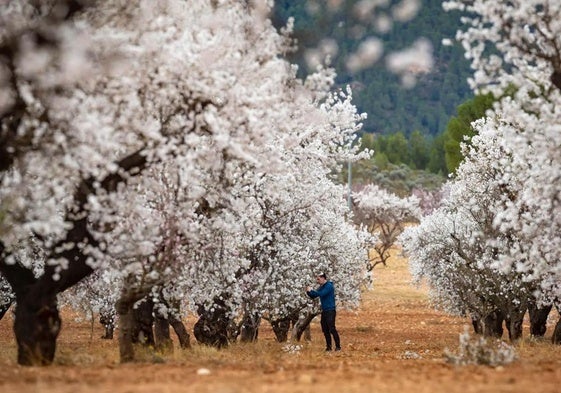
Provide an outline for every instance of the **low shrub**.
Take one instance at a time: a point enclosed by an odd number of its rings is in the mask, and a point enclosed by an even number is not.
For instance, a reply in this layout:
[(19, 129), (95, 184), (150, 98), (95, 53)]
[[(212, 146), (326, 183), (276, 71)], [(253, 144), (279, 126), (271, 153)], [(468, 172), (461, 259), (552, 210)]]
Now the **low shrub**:
[(446, 350), (444, 355), (447, 362), (456, 365), (467, 365), (471, 364), (492, 366), (494, 367), (509, 364), (516, 360), (517, 356), (514, 347), (501, 340), (495, 339), (494, 340), (479, 336), (472, 337), (466, 329), (459, 337), (459, 349), (457, 355)]

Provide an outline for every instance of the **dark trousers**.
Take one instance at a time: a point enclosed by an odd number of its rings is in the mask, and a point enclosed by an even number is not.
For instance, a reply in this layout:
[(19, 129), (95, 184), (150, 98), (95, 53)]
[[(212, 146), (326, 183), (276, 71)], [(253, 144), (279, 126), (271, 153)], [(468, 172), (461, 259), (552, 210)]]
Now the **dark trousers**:
[(332, 348), (332, 341), (331, 337), (332, 335), (335, 342), (335, 346), (338, 350), (340, 347), (340, 340), (339, 335), (336, 329), (335, 323), (336, 315), (336, 310), (328, 310), (322, 311), (321, 318), (321, 325), (322, 331), (325, 337), (326, 343), (326, 349), (331, 350)]

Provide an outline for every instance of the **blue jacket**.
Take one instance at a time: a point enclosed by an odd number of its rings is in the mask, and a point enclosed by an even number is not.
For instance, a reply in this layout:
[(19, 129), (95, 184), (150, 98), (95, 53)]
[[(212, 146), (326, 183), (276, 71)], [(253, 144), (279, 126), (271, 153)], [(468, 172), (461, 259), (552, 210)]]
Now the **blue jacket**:
[(335, 301), (335, 291), (333, 283), (330, 281), (328, 281), (315, 290), (311, 290), (306, 293), (311, 299), (319, 297), (320, 298), (321, 306), (323, 311), (336, 310)]

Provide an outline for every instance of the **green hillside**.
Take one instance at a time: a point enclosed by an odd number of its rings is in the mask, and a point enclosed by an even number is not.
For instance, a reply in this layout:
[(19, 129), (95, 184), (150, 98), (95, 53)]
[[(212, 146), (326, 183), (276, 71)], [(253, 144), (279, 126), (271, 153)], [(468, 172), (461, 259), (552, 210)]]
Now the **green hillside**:
[[(406, 23), (394, 22), (393, 27), (385, 34), (376, 33), (371, 21), (359, 19), (353, 10), (358, 0), (326, 1), (312, 1), (276, 0), (273, 18), (277, 26), (284, 25), (289, 16), (295, 17), (295, 35), (299, 49), (289, 60), (299, 64), (302, 75), (308, 73), (304, 59), (305, 49), (316, 48), (323, 38), (331, 38), (337, 42), (338, 52), (332, 63), (338, 74), (337, 83), (342, 86), (350, 83), (353, 87), (355, 103), (360, 111), (368, 113), (368, 118), (364, 123), (364, 131), (369, 133), (388, 134), (400, 132), (409, 137), (415, 130), (426, 136), (435, 136), (442, 133), (451, 117), (455, 115), (457, 106), (473, 97), (466, 80), (470, 74), (469, 65), (460, 46), (442, 46), (442, 38), (452, 38), (460, 25), (459, 14), (444, 12), (441, 6), (441, 0), (422, 0), (421, 10), (414, 19)], [(349, 54), (354, 52), (365, 37), (375, 36), (383, 41), (385, 53), (406, 48), (421, 36), (431, 40), (434, 50), (435, 65), (433, 71), (421, 77), (414, 88), (406, 89), (401, 86), (399, 78), (385, 68), (383, 58), (371, 67), (352, 74), (346, 69), (345, 62)], [(340, 3), (338, 7), (329, 7), (328, 3), (335, 4)]]

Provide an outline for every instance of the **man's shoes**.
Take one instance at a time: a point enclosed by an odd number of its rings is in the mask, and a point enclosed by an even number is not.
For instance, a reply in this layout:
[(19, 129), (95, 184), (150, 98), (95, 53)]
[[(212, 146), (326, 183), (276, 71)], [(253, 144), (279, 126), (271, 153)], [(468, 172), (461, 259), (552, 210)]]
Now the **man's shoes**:
[(328, 347), (324, 350), (327, 352), (332, 351), (332, 348), (330, 347)]
[(341, 351), (341, 347), (337, 347), (336, 346), (335, 351)]

